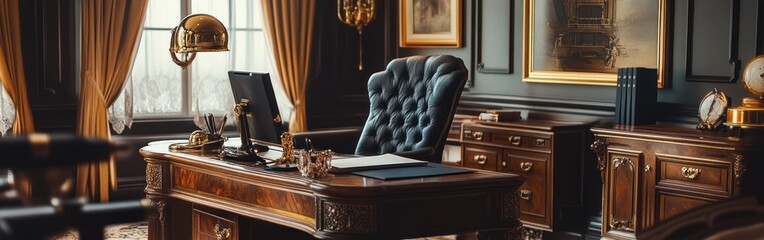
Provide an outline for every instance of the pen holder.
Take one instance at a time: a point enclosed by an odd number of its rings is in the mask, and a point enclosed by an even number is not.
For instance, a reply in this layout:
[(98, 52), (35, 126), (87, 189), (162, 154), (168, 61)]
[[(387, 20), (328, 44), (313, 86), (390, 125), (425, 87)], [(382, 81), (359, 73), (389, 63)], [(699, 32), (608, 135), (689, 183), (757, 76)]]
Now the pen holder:
[(312, 151), (300, 150), (298, 160), (298, 168), (302, 176), (313, 178), (318, 178), (327, 176), (328, 172), (331, 168), (331, 160), (334, 153), (330, 150), (316, 151)]
[(203, 143), (201, 149), (202, 153), (209, 154), (217, 154), (221, 152), (223, 148), (225, 140), (225, 139), (220, 136), (221, 135), (216, 135), (210, 134), (207, 141)]

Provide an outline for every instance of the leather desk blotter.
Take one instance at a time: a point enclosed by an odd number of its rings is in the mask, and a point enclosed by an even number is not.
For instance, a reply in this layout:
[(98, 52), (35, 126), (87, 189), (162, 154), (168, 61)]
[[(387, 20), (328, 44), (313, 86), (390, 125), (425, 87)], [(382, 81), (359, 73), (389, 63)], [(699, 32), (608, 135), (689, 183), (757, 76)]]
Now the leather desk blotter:
[(474, 172), (473, 170), (461, 168), (452, 167), (445, 165), (434, 163), (427, 163), (427, 165), (419, 166), (402, 167), (372, 170), (358, 171), (352, 172), (353, 174), (368, 177), (385, 180), (389, 180), (409, 178), (423, 177), (445, 175), (464, 173)]

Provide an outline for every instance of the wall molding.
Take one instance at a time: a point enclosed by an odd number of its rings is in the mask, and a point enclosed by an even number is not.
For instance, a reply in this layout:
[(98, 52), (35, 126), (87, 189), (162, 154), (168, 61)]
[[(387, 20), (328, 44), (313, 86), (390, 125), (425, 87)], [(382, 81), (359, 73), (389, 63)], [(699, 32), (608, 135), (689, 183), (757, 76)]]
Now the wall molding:
[[(483, 56), (483, 48), (482, 44), (483, 36), (483, 21), (482, 17), (483, 13), (484, 2), (479, 0), (473, 0), (472, 18), (473, 26), (474, 51), (475, 61), (472, 61), (473, 67), (477, 72), (491, 74), (509, 74), (513, 72), (514, 60), (514, 35), (515, 1), (513, 0), (509, 1), (509, 9), (507, 9), (509, 22), (508, 24), (509, 28), (508, 32), (509, 36), (507, 57), (508, 57), (508, 66), (491, 66), (484, 61)], [(472, 79), (476, 78), (474, 72)]]
[(599, 102), (548, 98), (485, 94), (474, 94), (466, 92), (462, 94), (459, 104), (459, 109), (463, 111), (476, 111), (481, 112), (486, 109), (511, 109), (531, 111), (583, 115), (604, 118), (612, 118), (614, 115), (614, 103), (610, 102)]
[(756, 54), (759, 55), (764, 54), (764, 0), (759, 0), (757, 3), (757, 9), (758, 7), (757, 13), (756, 36), (755, 34), (756, 40)]
[(687, 8), (686, 52), (686, 59), (685, 64), (686, 70), (685, 75), (687, 81), (706, 82), (733, 83), (739, 78), (741, 63), (740, 59), (738, 57), (740, 9), (740, 0), (732, 0), (730, 8), (730, 22), (729, 43), (728, 64), (730, 64), (731, 76), (694, 75), (692, 71), (693, 40), (695, 8), (695, 1), (689, 0)]
[[(459, 103), (458, 112), (464, 114), (475, 115), (488, 109), (512, 109), (522, 111), (526, 111), (534, 117), (576, 121), (612, 121), (614, 117), (614, 113), (615, 103), (611, 102), (586, 101), (578, 100), (515, 96), (488, 94), (474, 94), (465, 92), (462, 95)], [(689, 106), (673, 103), (657, 103), (658, 121), (663, 122), (689, 125), (693, 125), (697, 123), (697, 106)]]

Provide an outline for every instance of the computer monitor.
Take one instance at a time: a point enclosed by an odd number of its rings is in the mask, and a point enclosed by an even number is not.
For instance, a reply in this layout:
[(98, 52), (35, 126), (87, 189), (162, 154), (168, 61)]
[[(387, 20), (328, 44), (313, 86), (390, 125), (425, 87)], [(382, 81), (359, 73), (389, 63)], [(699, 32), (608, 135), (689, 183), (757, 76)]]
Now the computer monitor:
[(250, 138), (256, 143), (261, 143), (277, 145), (281, 143), (280, 138), (284, 130), (275, 95), (270, 78), (268, 73), (261, 72), (229, 71), (229, 78), (233, 93), (235, 103), (239, 103), (243, 99), (248, 100), (248, 107), (247, 112), (252, 113), (247, 115), (247, 124), (241, 124), (243, 127), (248, 125)]

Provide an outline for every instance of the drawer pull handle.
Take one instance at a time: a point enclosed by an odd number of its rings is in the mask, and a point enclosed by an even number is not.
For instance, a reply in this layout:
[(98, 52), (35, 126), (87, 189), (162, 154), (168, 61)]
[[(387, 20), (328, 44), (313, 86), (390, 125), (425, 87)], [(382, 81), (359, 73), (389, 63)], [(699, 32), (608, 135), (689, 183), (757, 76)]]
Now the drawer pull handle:
[(478, 140), (482, 140), (483, 136), (483, 132), (473, 132), (472, 135), (473, 139)]
[(537, 147), (541, 147), (545, 146), (545, 139), (536, 139), (535, 144)]
[(228, 238), (230, 237), (231, 228), (221, 228), (219, 224), (216, 224), (214, 229), (214, 233), (217, 240), (229, 239)]
[(475, 155), (473, 158), (474, 161), (480, 165), (484, 165), (486, 163), (486, 159), (487, 159), (486, 155)]
[(524, 171), (526, 172), (530, 172), (531, 171), (533, 167), (533, 163), (531, 162), (522, 162), (520, 164), (520, 168)]
[(644, 171), (647, 172), (651, 171), (651, 165), (647, 164), (646, 163)]
[(701, 169), (695, 168), (682, 167), (681, 172), (682, 170), (682, 175), (687, 178), (692, 180), (696, 179), (701, 172)]
[(502, 161), (502, 167), (506, 167), (507, 165), (506, 161)]
[(508, 136), (508, 141), (509, 141), (511, 145), (518, 146), (521, 144), (522, 138), (521, 136), (510, 136), (509, 138)]
[(519, 194), (520, 198), (526, 200), (530, 200), (531, 198), (532, 192), (529, 190), (521, 190)]

